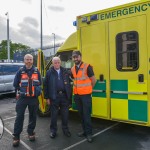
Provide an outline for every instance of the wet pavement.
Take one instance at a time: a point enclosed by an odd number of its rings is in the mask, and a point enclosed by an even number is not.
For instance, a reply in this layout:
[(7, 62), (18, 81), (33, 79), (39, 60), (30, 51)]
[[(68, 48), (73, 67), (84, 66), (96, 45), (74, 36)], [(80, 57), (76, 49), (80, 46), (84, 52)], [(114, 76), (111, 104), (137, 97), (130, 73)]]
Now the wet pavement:
[(13, 149), (22, 150), (150, 150), (150, 128), (146, 127), (128, 124), (105, 120), (100, 119), (92, 118), (93, 130), (93, 143), (88, 143), (85, 138), (81, 138), (77, 137), (77, 133), (81, 130), (81, 126), (79, 118), (77, 112), (70, 112), (69, 121), (69, 126), (72, 136), (69, 138), (64, 135), (61, 129), (61, 116), (59, 116), (58, 121), (58, 131), (57, 135), (55, 139), (51, 139), (49, 136), (49, 131), (50, 117), (37, 117), (37, 125), (35, 130), (36, 134), (36, 142), (30, 142), (27, 137), (27, 133), (26, 131), (28, 123), (28, 110), (26, 110), (24, 125), (23, 131), (21, 135), (21, 141), (20, 146), (16, 148), (12, 147), (12, 135), (16, 112), (15, 114), (15, 110), (14, 95), (10, 95), (0, 96), (0, 115), (3, 119), (5, 130), (2, 139), (0, 139), (0, 150), (15, 150)]

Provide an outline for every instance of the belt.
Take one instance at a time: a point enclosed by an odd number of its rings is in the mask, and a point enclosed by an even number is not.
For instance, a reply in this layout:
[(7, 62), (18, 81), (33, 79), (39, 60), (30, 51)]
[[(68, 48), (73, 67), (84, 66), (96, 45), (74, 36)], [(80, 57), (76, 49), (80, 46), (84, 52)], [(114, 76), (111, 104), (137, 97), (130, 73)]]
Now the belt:
[(57, 91), (57, 94), (63, 94), (67, 92), (64, 91)]

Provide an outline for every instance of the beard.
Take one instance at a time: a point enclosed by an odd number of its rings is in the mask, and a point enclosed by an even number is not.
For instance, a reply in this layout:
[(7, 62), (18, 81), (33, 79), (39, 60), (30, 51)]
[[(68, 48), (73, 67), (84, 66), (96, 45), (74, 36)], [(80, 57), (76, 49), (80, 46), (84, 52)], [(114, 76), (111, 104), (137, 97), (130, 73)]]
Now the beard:
[(75, 61), (75, 65), (79, 65), (80, 63), (80, 61)]
[(31, 63), (27, 63), (26, 66), (27, 68), (31, 68), (33, 64)]

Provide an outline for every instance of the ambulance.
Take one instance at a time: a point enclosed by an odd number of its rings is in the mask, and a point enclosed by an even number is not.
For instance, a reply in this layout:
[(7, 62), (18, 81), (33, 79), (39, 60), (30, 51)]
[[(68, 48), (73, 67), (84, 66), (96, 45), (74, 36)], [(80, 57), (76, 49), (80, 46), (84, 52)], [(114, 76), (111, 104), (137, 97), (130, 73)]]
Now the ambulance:
[[(141, 125), (146, 126), (150, 126), (150, 0), (145, 0), (143, 1), (139, 1), (118, 6), (111, 8), (93, 12), (77, 16), (75, 24), (77, 29), (77, 31), (70, 36), (63, 45), (57, 52), (57, 56), (58, 54), (62, 60), (62, 65), (67, 68), (71, 68), (73, 65), (71, 58), (71, 54), (73, 50), (77, 49), (81, 51), (83, 61), (92, 65), (97, 81), (92, 94), (92, 103), (91, 114), (93, 117), (100, 118), (133, 124)], [(73, 100), (71, 110), (76, 110), (76, 106)], [(74, 37), (74, 42), (72, 42), (72, 37)], [(50, 62), (47, 66), (47, 70), (48, 69)]]

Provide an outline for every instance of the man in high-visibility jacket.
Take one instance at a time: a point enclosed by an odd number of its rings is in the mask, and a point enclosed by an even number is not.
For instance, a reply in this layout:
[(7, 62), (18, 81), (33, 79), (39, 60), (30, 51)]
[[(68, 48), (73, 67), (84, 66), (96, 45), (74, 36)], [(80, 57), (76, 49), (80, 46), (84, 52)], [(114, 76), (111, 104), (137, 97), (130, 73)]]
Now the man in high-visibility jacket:
[(16, 100), (17, 98), (16, 107), (16, 113), (17, 113), (15, 122), (14, 126), (13, 141), (13, 146), (18, 146), (20, 141), (20, 135), (23, 129), (24, 114), (26, 109), (26, 107), (28, 107), (29, 113), (29, 121), (27, 129), (28, 135), (28, 137), (30, 141), (34, 141), (35, 139), (35, 134), (34, 130), (36, 125), (36, 114), (38, 107), (38, 97), (41, 93), (41, 77), (39, 72), (38, 69), (33, 66), (33, 56), (29, 54), (26, 54), (24, 57), (24, 61), (25, 65), (21, 68), (19, 70), (16, 74), (13, 85), (14, 85), (16, 92)]
[(78, 111), (82, 121), (82, 124), (83, 132), (78, 133), (78, 136), (81, 137), (85, 136), (86, 137), (88, 142), (92, 142), (93, 141), (92, 137), (92, 133), (91, 116), (92, 100), (91, 93), (92, 95), (92, 90), (96, 82), (92, 66), (89, 64), (82, 62), (82, 57), (80, 51), (73, 51), (72, 56), (72, 58), (75, 64), (71, 69), (72, 75), (74, 82), (73, 93), (74, 91), (74, 100), (77, 106)]

